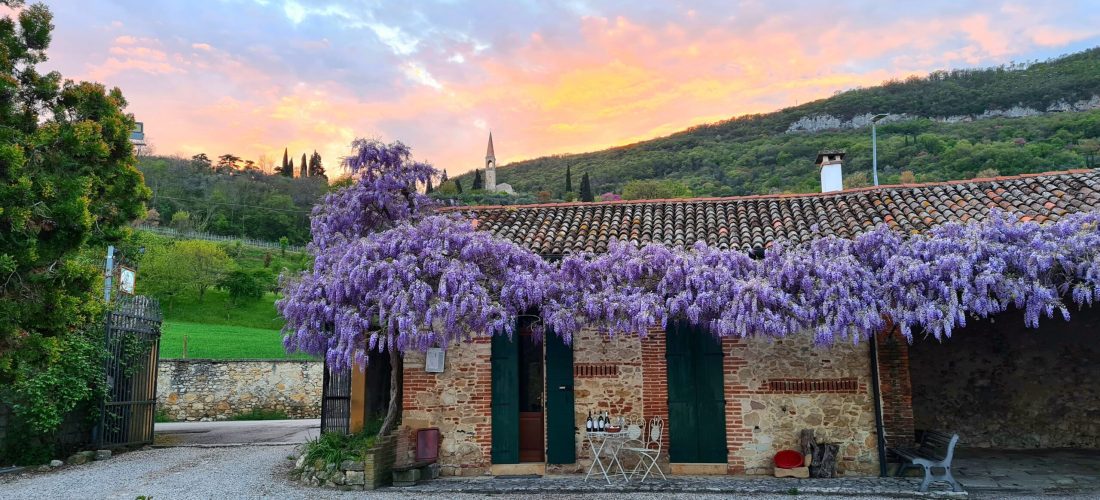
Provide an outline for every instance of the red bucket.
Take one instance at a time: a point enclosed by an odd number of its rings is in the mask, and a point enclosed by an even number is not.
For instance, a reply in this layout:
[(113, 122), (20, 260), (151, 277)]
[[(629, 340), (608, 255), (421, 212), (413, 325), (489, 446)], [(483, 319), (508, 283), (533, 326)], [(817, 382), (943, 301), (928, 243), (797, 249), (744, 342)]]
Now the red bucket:
[(804, 458), (800, 452), (793, 450), (784, 450), (777, 453), (774, 458), (775, 466), (782, 469), (791, 469), (803, 466)]

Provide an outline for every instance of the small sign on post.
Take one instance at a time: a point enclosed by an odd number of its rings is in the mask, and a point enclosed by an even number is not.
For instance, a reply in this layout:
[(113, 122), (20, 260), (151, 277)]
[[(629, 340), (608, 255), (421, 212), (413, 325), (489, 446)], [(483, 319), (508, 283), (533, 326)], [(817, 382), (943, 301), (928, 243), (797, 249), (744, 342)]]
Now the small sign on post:
[(120, 266), (119, 285), (120, 292), (130, 295), (134, 295), (135, 288), (136, 272), (128, 267)]
[(441, 373), (444, 371), (445, 355), (444, 349), (436, 347), (437, 348), (429, 348), (426, 354), (425, 371), (429, 373)]

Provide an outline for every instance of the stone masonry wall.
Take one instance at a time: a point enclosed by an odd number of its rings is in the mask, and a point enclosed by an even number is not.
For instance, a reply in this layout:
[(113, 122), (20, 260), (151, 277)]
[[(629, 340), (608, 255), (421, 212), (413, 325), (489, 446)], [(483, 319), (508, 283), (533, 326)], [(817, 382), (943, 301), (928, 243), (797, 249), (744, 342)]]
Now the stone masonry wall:
[(574, 337), (574, 401), (576, 457), (576, 463), (556, 466), (549, 469), (558, 472), (584, 472), (590, 466), (592, 458), (586, 443), (584, 431), (589, 412), (593, 412), (593, 419), (600, 412), (607, 411), (612, 417), (627, 416), (640, 418), (651, 416), (643, 412), (643, 393), (650, 381), (643, 379), (643, 361), (641, 345), (636, 337), (620, 336), (613, 339), (594, 330), (583, 330)]
[(404, 380), (402, 399), (403, 416), (397, 444), (397, 464), (412, 463), (415, 455), (415, 433), (418, 428), (439, 427), (442, 438), (439, 461), (442, 475), (477, 475), (487, 473), (491, 464), (491, 367), (490, 363), (491, 345), (488, 338), (479, 338), (471, 342), (452, 347), (446, 351), (443, 373), (428, 373), (424, 371), (425, 358), (422, 353), (408, 352), (404, 354), (403, 373)]
[(727, 435), (730, 473), (769, 474), (772, 470), (774, 453), (786, 449), (797, 449), (801, 429), (815, 429), (818, 442), (840, 443), (838, 472), (847, 475), (869, 475), (877, 472), (878, 461), (873, 402), (871, 392), (869, 344), (865, 342), (855, 345), (842, 342), (826, 347), (815, 346), (809, 334), (779, 340), (755, 339), (724, 339), (727, 404)]
[(173, 359), (159, 361), (157, 385), (158, 410), (164, 411), (173, 420), (200, 421), (225, 420), (237, 415), (255, 410), (283, 411), (291, 418), (319, 418), (322, 393), (323, 363), (315, 361), (283, 360), (227, 360)]
[[(819, 441), (841, 443), (839, 471), (845, 474), (874, 474), (877, 470), (877, 454), (873, 408), (870, 391), (870, 363), (867, 342), (854, 346), (842, 343), (828, 348), (815, 347), (809, 335), (780, 341), (723, 339), (727, 408), (728, 473), (770, 474), (775, 452), (796, 447), (800, 429), (815, 428)], [(425, 373), (423, 355), (408, 352), (405, 358), (402, 432), (399, 436), (398, 463), (412, 461), (416, 428), (439, 427), (443, 438), (440, 461), (443, 475), (474, 475), (487, 473), (491, 464), (491, 388), (490, 343), (485, 339), (448, 349), (444, 374)], [(577, 463), (548, 467), (548, 472), (583, 472), (591, 462), (584, 442), (583, 427), (589, 411), (609, 411), (611, 415), (660, 416), (666, 420), (665, 451), (669, 444), (664, 331), (656, 327), (641, 341), (633, 337), (610, 339), (593, 331), (583, 331), (574, 337), (574, 380)]]
[(1011, 312), (996, 316), (993, 321), (973, 321), (940, 343), (931, 339), (917, 339), (909, 348), (914, 420), (917, 428), (959, 433), (961, 447), (1030, 448), (1078, 447), (1100, 449), (1100, 305), (1080, 311), (1071, 308), (1071, 321), (1065, 322), (1057, 312), (1054, 318), (1042, 318), (1038, 329), (1025, 328), (1021, 312)]

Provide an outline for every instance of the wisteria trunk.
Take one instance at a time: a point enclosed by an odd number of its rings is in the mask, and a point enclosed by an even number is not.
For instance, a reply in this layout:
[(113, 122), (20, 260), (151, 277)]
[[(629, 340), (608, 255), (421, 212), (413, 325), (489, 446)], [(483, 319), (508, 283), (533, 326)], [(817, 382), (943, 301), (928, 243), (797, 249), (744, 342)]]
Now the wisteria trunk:
[(402, 356), (397, 349), (390, 348), (389, 351), (391, 369), (390, 378), (390, 398), (385, 418), (379, 432), (378, 436), (383, 437), (389, 435), (394, 429), (400, 417), (400, 412), (402, 401), (403, 369), (403, 360)]

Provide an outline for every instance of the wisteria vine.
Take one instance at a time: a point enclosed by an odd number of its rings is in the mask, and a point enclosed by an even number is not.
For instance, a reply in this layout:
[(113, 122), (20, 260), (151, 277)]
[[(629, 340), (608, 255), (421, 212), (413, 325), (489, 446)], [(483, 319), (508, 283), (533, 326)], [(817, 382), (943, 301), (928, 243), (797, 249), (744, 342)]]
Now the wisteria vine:
[(653, 327), (679, 318), (721, 337), (780, 337), (810, 333), (817, 343), (857, 342), (881, 331), (892, 320), (909, 339), (918, 331), (940, 340), (971, 319), (988, 317), (1014, 307), (1023, 310), (1027, 327), (1037, 327), (1042, 316), (1070, 318), (1070, 305), (1089, 306), (1100, 299), (1100, 212), (1070, 214), (1051, 224), (1021, 223), (1008, 213), (993, 211), (981, 222), (944, 224), (922, 234), (904, 236), (883, 226), (852, 239), (824, 237), (802, 245), (773, 244), (759, 260), (736, 250), (721, 250), (698, 243), (689, 249), (616, 242), (603, 254), (573, 254), (553, 264), (514, 243), (476, 229), (467, 218), (433, 214), (431, 201), (415, 190), (436, 172), (427, 164), (411, 162), (406, 146), (357, 140), (356, 153), (345, 163), (356, 175), (355, 184), (328, 196), (313, 214), (311, 251), (316, 255), (313, 269), (287, 281), (278, 308), (287, 320), (284, 343), (287, 349), (325, 356), (337, 367), (365, 364), (367, 349), (421, 350), (494, 334), (512, 335), (518, 316), (536, 313), (544, 327), (570, 341), (581, 328), (595, 328), (611, 335), (644, 335)]

